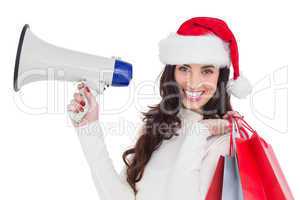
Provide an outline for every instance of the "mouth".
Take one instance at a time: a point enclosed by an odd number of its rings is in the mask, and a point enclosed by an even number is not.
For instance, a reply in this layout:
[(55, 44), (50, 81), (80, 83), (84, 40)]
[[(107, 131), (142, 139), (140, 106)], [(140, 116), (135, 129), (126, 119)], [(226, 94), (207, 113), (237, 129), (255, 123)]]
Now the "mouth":
[(204, 90), (202, 91), (193, 91), (185, 90), (183, 89), (184, 96), (190, 101), (196, 102), (197, 101), (201, 100), (202, 97), (205, 92)]

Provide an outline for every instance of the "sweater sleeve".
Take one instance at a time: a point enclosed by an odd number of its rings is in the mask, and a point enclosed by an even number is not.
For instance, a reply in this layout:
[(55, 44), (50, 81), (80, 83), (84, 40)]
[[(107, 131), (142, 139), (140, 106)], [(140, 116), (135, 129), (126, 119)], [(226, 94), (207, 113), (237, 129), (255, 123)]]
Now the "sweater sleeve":
[(204, 157), (202, 158), (202, 162), (200, 168), (200, 178), (199, 176), (201, 197), (200, 199), (204, 199), (209, 188), (219, 159), (221, 155), (225, 156), (229, 153), (230, 139), (230, 134), (226, 134), (217, 136), (213, 136), (208, 139), (208, 141), (206, 149), (204, 153)]
[(200, 122), (188, 126), (184, 142), (181, 147), (178, 156), (178, 158), (174, 164), (174, 169), (170, 177), (170, 182), (168, 186), (168, 196), (167, 200), (179, 200), (186, 199), (184, 200), (204, 199), (212, 178), (220, 155), (226, 155), (229, 149), (229, 134), (226, 134), (218, 136), (212, 136), (208, 127), (204, 124)]
[(201, 159), (205, 150), (206, 139), (210, 134), (208, 128), (201, 123), (197, 122), (186, 126), (187, 128), (184, 133), (185, 137), (183, 144), (181, 145), (179, 153), (175, 162), (174, 167), (170, 176), (169, 181), (170, 179), (167, 189), (167, 200), (183, 200), (181, 199), (190, 200), (201, 199), (201, 191), (199, 190), (200, 186), (199, 183)]
[[(96, 189), (101, 200), (121, 200), (119, 199), (128, 200), (134, 200), (135, 198), (134, 192), (126, 181), (124, 174), (124, 167), (120, 174), (117, 173), (114, 167), (111, 159), (107, 150), (106, 145), (104, 141), (103, 132), (101, 127), (98, 121), (93, 122), (84, 126), (76, 128), (76, 131), (82, 147), (85, 156), (90, 168), (92, 178), (96, 187)], [(123, 176), (120, 175), (123, 173)]]

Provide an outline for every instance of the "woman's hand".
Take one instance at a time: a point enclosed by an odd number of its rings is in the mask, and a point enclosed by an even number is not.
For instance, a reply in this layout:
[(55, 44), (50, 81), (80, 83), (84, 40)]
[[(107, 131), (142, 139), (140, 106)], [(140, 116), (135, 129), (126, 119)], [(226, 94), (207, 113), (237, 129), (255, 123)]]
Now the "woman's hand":
[[(236, 111), (228, 111), (223, 117), (223, 119), (210, 119), (202, 120), (202, 123), (207, 126), (211, 135), (220, 135), (231, 132), (230, 131), (229, 115), (230, 116), (243, 117)], [(238, 117), (237, 120), (239, 127), (242, 127), (242, 125)]]
[(79, 91), (82, 91), (86, 97), (87, 101), (88, 102), (85, 102), (83, 96), (82, 97), (80, 93), (74, 93), (74, 98), (68, 106), (68, 111), (71, 111), (76, 113), (81, 112), (83, 111), (83, 107), (88, 103), (89, 107), (89, 109), (87, 113), (81, 121), (81, 122), (77, 124), (72, 119), (72, 122), (75, 127), (79, 127), (90, 123), (94, 121), (98, 120), (99, 107), (95, 97), (90, 91), (90, 89), (83, 83), (82, 83), (77, 86)]
[(228, 122), (228, 127), (229, 125), (229, 116), (234, 116), (239, 118), (235, 118), (237, 119), (236, 120), (238, 124), (239, 127), (242, 127), (242, 122), (240, 121), (239, 117), (242, 118), (244, 117), (242, 116), (236, 111), (228, 111), (223, 117), (224, 120), (225, 118)]
[(211, 135), (221, 135), (226, 133), (230, 131), (229, 126), (229, 121), (225, 119), (206, 119), (201, 121), (208, 129)]

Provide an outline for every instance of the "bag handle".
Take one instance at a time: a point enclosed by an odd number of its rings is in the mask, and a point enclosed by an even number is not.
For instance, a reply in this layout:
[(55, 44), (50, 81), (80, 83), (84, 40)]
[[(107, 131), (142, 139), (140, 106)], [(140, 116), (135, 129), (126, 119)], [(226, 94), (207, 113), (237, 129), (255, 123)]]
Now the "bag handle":
[(229, 155), (232, 156), (233, 150), (233, 138), (232, 134), (233, 136), (232, 131), (232, 118), (230, 117), (228, 118), (229, 122), (230, 136), (230, 144)]
[(241, 123), (242, 125), (242, 129), (241, 129), (244, 133), (248, 135), (248, 139), (249, 137), (249, 136), (247, 132), (247, 130), (251, 132), (253, 135), (253, 133), (257, 133), (255, 129), (254, 129), (245, 121), (243, 117), (235, 116), (232, 117), (239, 120), (243, 123)]
[(236, 148), (235, 137), (236, 139), (236, 134), (239, 133), (240, 137), (244, 138), (244, 137), (241, 133), (241, 131), (240, 131), (237, 123), (232, 116), (229, 116), (228, 120), (229, 120), (230, 136), (230, 146), (229, 155), (232, 156), (234, 152), (234, 151)]
[(233, 120), (235, 121), (238, 132), (241, 138), (245, 139), (249, 139), (249, 134), (245, 130), (242, 125), (240, 128), (239, 119), (243, 119), (243, 117), (237, 117), (233, 116)]
[[(243, 117), (234, 116), (230, 115), (228, 119), (229, 120), (230, 136), (230, 150), (229, 154), (231, 157), (236, 147), (235, 140), (235, 139), (237, 136), (237, 134), (234, 134), (234, 131), (241, 137), (239, 138), (248, 139), (250, 138), (248, 133), (246, 129), (250, 130), (251, 132), (255, 132), (255, 131), (243, 118)], [(242, 121), (241, 125), (242, 125), (240, 128), (240, 123), (239, 125), (238, 120), (240, 120)]]

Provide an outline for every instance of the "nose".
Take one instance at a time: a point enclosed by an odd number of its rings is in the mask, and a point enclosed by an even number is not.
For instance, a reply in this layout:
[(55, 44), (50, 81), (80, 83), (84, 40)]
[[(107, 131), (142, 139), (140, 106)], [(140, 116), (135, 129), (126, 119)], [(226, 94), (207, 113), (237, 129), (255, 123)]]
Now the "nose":
[(196, 89), (201, 87), (203, 83), (202, 77), (197, 73), (190, 73), (192, 74), (188, 77), (187, 84), (188, 88), (192, 90), (196, 90)]

